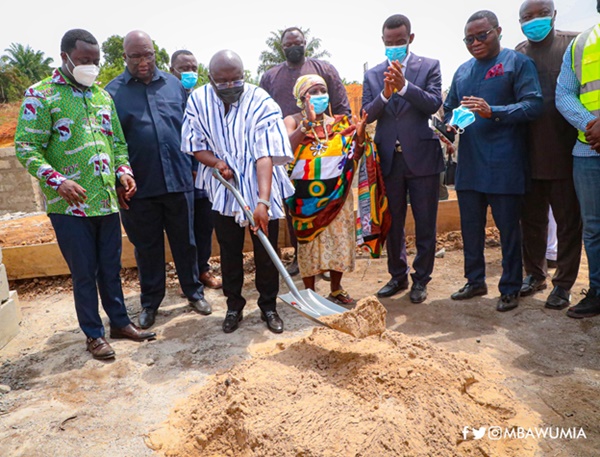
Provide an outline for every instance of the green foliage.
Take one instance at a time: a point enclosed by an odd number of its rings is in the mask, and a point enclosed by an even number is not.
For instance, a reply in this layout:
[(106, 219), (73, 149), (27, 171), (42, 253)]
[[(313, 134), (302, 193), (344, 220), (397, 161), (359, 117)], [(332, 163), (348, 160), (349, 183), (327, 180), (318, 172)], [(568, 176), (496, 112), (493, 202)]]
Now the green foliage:
[(53, 58), (45, 58), (43, 51), (36, 51), (28, 45), (24, 46), (18, 43), (13, 43), (6, 49), (7, 55), (2, 56), (2, 60), (8, 65), (15, 68), (31, 82), (37, 82), (51, 75), (52, 71), (51, 65), (53, 62)]
[(123, 49), (123, 42), (124, 38), (118, 35), (113, 35), (108, 38), (102, 43), (101, 48), (103, 55), (103, 62), (102, 66), (120, 68), (122, 72), (124, 68)]
[(32, 84), (30, 80), (25, 76), (15, 67), (0, 62), (0, 103), (7, 103), (17, 101), (21, 99), (26, 88)]
[[(272, 31), (266, 41), (268, 49), (261, 52), (259, 59), (260, 60), (260, 64), (257, 70), (258, 74), (260, 75), (276, 65), (285, 62), (286, 58), (281, 43), (281, 36), (284, 30), (282, 29), (275, 32)], [(305, 56), (320, 59), (324, 57), (330, 57), (330, 53), (326, 50), (320, 50), (321, 46), (321, 40), (318, 38), (310, 38), (310, 29), (301, 29), (305, 37), (306, 43)]]
[(200, 87), (210, 82), (209, 77), (209, 72), (208, 67), (205, 66), (201, 63), (199, 63), (198, 70), (198, 81), (196, 87)]
[(254, 77), (251, 72), (250, 70), (246, 69), (244, 71), (244, 78), (245, 82), (259, 86), (259, 81), (258, 77)]

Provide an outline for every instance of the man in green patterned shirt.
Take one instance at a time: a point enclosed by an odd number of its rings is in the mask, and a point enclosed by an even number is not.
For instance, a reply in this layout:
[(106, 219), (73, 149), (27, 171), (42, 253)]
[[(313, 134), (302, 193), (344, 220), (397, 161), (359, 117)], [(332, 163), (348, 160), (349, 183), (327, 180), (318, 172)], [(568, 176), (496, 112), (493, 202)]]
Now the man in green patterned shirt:
[(125, 199), (129, 199), (136, 193), (136, 186), (128, 160), (127, 148), (114, 104), (108, 93), (95, 85), (100, 55), (98, 42), (88, 31), (74, 28), (64, 35), (61, 42), (62, 66), (49, 77), (27, 89), (20, 113), (15, 139), (17, 157), (30, 173), (38, 179), (46, 200), (47, 212), (54, 228), (59, 246), (71, 272), (75, 306), (80, 327), (87, 337), (87, 348), (97, 360), (113, 358), (115, 353), (104, 337), (105, 333), (98, 309), (98, 291), (104, 308), (110, 320), (111, 338), (126, 338), (138, 341), (155, 338), (155, 333), (142, 331), (131, 322), (127, 314), (120, 279), (121, 235), (117, 193), (115, 189), (116, 179), (125, 188)]

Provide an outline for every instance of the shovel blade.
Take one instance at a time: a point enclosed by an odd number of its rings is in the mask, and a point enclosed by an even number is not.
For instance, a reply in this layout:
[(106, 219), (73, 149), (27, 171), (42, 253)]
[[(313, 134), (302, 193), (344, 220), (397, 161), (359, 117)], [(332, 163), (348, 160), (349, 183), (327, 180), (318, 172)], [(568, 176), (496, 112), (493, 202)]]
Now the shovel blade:
[(295, 311), (321, 325), (330, 326), (318, 319), (322, 317), (342, 313), (349, 310), (328, 300), (309, 289), (297, 291), (297, 294), (291, 292), (278, 296), (282, 301), (294, 309)]

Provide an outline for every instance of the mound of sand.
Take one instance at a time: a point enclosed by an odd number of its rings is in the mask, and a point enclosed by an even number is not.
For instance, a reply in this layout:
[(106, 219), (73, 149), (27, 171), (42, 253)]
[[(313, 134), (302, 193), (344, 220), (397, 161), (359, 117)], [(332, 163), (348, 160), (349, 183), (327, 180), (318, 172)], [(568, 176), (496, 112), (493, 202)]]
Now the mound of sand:
[(362, 339), (327, 328), (315, 328), (310, 335), (288, 345), (278, 342), (276, 350), (238, 365), (227, 372), (213, 377), (204, 387), (177, 406), (165, 423), (147, 437), (148, 446), (166, 456), (297, 457), (355, 456), (370, 457), (397, 456), (426, 457), (485, 456), (526, 457), (534, 455), (537, 448), (534, 440), (499, 440), (463, 438), (464, 427), (534, 427), (539, 418), (516, 401), (509, 390), (502, 385), (503, 376), (479, 361), (472, 361), (437, 348), (423, 339), (408, 337), (392, 331)]
[(337, 314), (323, 317), (319, 319), (332, 328), (359, 338), (363, 338), (374, 335), (381, 335), (386, 329), (386, 319), (387, 311), (383, 305), (378, 301), (376, 297), (372, 296), (360, 300), (354, 308), (341, 314)]

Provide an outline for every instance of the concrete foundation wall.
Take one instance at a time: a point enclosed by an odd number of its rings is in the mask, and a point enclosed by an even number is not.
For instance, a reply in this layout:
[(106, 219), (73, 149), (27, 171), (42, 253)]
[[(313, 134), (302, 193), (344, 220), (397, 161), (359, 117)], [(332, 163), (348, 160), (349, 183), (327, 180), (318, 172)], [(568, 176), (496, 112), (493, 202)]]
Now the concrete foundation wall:
[(7, 148), (0, 148), (0, 214), (4, 214), (10, 212), (28, 212), (43, 211), (43, 197), (38, 185), (38, 181), (29, 174), (16, 158), (14, 146)]
[(2, 250), (0, 247), (0, 349), (10, 342), (19, 332), (19, 325), (21, 321), (21, 315), (17, 292), (15, 291), (9, 291), (5, 265), (1, 263), (2, 255)]

